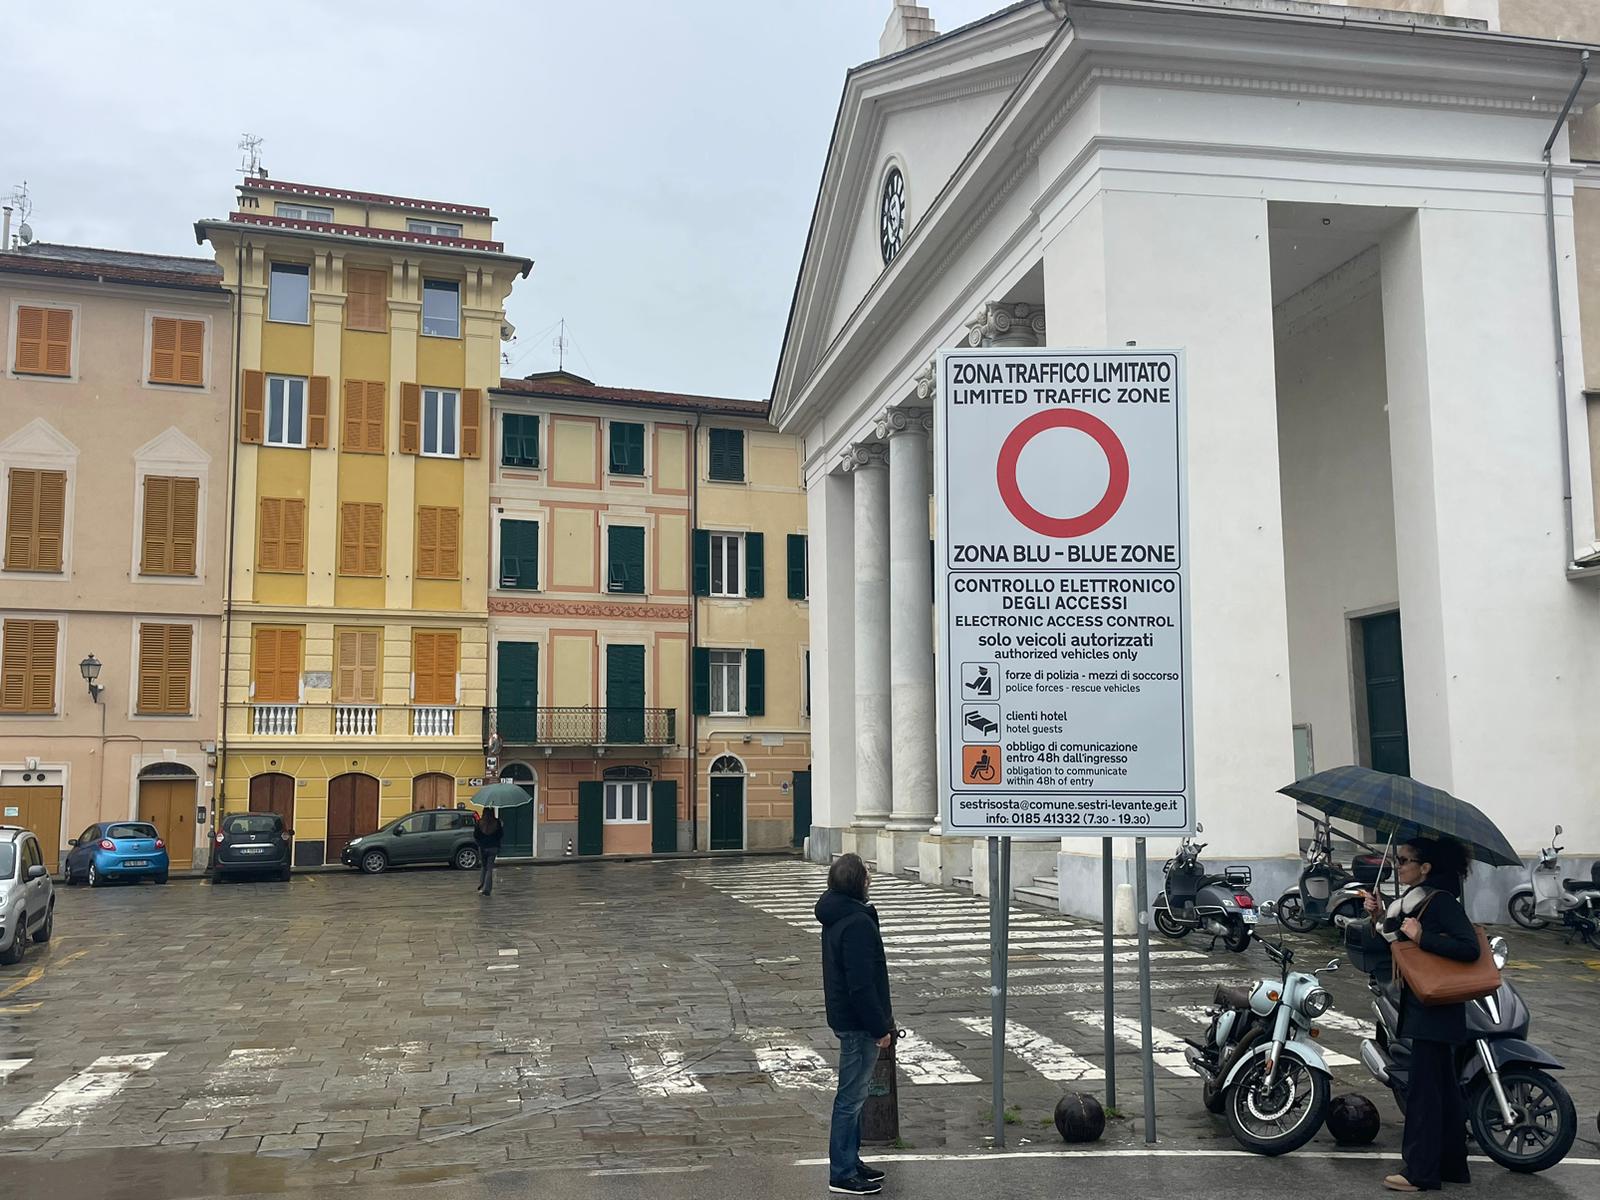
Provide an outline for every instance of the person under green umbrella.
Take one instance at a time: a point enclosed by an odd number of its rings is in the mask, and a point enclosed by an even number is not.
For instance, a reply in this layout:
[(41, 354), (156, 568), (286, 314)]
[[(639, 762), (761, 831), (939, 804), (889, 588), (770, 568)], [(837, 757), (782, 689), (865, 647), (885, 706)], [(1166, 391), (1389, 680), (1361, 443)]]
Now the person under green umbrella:
[(492, 893), (495, 863), (503, 840), (504, 826), (498, 815), (498, 809), (486, 808), (481, 811), (474, 828), (474, 840), (479, 851), (481, 865), (480, 882), (476, 891), (487, 897)]

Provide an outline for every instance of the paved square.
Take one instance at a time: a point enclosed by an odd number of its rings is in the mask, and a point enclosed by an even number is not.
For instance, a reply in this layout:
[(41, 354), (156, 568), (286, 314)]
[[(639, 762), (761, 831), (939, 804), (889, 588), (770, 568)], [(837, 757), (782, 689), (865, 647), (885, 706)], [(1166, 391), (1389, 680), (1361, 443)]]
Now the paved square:
[[(305, 1183), (401, 1181), (478, 1169), (642, 1170), (745, 1158), (790, 1162), (824, 1153), (836, 1044), (822, 1019), (817, 927), (810, 914), (825, 873), (811, 863), (742, 859), (503, 869), (491, 899), (473, 893), (475, 877), (446, 870), (298, 877), (291, 883), (60, 889), (56, 941), (0, 977), (0, 1154), (19, 1177), (148, 1154), (164, 1173), (206, 1175), (222, 1155), (249, 1157), (259, 1191)], [(871, 895), (883, 918), (897, 1018), (911, 1034), (899, 1048), (901, 1142), (920, 1151), (979, 1151), (990, 1129), (986, 901), (879, 876)], [(1023, 907), (1014, 911), (1007, 1100), (1019, 1108), (1011, 1145), (1060, 1146), (1048, 1118), (1062, 1091), (1104, 1089), (1098, 927)], [(1205, 1115), (1179, 1039), (1197, 1034), (1212, 985), (1269, 969), (1259, 950), (1241, 958), (1157, 940), (1154, 947), (1160, 1133), (1164, 1147), (1233, 1149), (1224, 1124)], [(1600, 961), (1550, 934), (1511, 933), (1516, 976), (1535, 1008), (1534, 1038), (1563, 1059), (1581, 1121), (1575, 1156), (1596, 1157), (1600, 1059), (1591, 1030), (1600, 997)], [(1377, 1150), (1398, 1148), (1399, 1121), (1390, 1101), (1354, 1061), (1366, 1011), (1365, 980), (1348, 971), (1331, 978), (1340, 1006), (1322, 1022), (1340, 1090), (1358, 1090), (1378, 1101), (1386, 1122)], [(1141, 1147), (1134, 942), (1118, 941), (1118, 1096), (1130, 1119), (1112, 1121), (1104, 1146)]]

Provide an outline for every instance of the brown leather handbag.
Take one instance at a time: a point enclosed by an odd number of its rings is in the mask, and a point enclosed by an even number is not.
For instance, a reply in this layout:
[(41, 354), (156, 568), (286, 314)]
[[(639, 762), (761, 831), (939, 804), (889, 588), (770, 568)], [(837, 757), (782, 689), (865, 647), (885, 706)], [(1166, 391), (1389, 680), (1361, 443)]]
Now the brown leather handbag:
[[(1495, 993), (1501, 985), (1501, 974), (1494, 961), (1487, 934), (1481, 926), (1475, 926), (1480, 950), (1479, 958), (1472, 962), (1461, 962), (1425, 951), (1417, 943), (1398, 940), (1390, 944), (1394, 968), (1408, 990), (1412, 992), (1424, 1007), (1433, 1007), (1461, 1003), (1482, 998)], [(1432, 900), (1431, 894), (1413, 915), (1419, 920)]]

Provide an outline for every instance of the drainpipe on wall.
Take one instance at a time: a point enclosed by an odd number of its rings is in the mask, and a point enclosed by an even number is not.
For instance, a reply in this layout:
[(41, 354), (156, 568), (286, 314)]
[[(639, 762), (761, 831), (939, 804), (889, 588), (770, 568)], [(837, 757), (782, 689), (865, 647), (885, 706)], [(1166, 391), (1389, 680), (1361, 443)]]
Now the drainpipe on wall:
[(1542, 151), (1544, 196), (1558, 404), (1558, 427), (1560, 436), (1564, 519), (1563, 570), (1571, 578), (1592, 578), (1600, 576), (1600, 566), (1579, 566), (1573, 559), (1574, 525), (1566, 366), (1553, 186), (1553, 146), (1566, 122), (1588, 73), (1589, 50), (1581, 53), (1579, 73), (1553, 126)]
[(222, 677), (221, 686), (220, 726), (213, 792), (210, 801), (213, 824), (220, 823), (220, 810), (223, 804), (228, 748), (229, 683), (231, 660), (231, 633), (233, 609), (235, 541), (233, 523), (237, 503), (240, 413), (239, 408), (242, 401), (242, 323), (243, 239), (238, 244), (235, 289), (232, 300), (234, 312), (232, 382), (228, 436), (230, 467), (230, 479), (225, 514), (226, 539), (224, 612), (220, 660)]
[(698, 613), (699, 598), (694, 592), (694, 566), (693, 559), (695, 532), (698, 526), (698, 433), (700, 426), (700, 413), (695, 411), (691, 428), (690, 497), (688, 548), (690, 584), (689, 593), (689, 642), (690, 658), (686, 675), (688, 686), (686, 715), (689, 732), (689, 760), (690, 772), (688, 789), (691, 813), (691, 850), (696, 851), (700, 849), (698, 837), (698, 728), (693, 706), (694, 680), (694, 654), (697, 643)]

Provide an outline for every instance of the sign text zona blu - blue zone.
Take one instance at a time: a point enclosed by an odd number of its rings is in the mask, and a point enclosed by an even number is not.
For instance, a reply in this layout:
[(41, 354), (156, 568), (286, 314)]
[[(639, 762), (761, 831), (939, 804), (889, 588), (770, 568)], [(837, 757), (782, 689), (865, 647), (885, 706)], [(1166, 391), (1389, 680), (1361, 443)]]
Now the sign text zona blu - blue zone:
[(954, 564), (994, 563), (1085, 564), (1175, 564), (1179, 562), (1177, 545), (1169, 543), (1143, 544), (1068, 544), (1064, 546), (1013, 544), (956, 544), (952, 546)]

